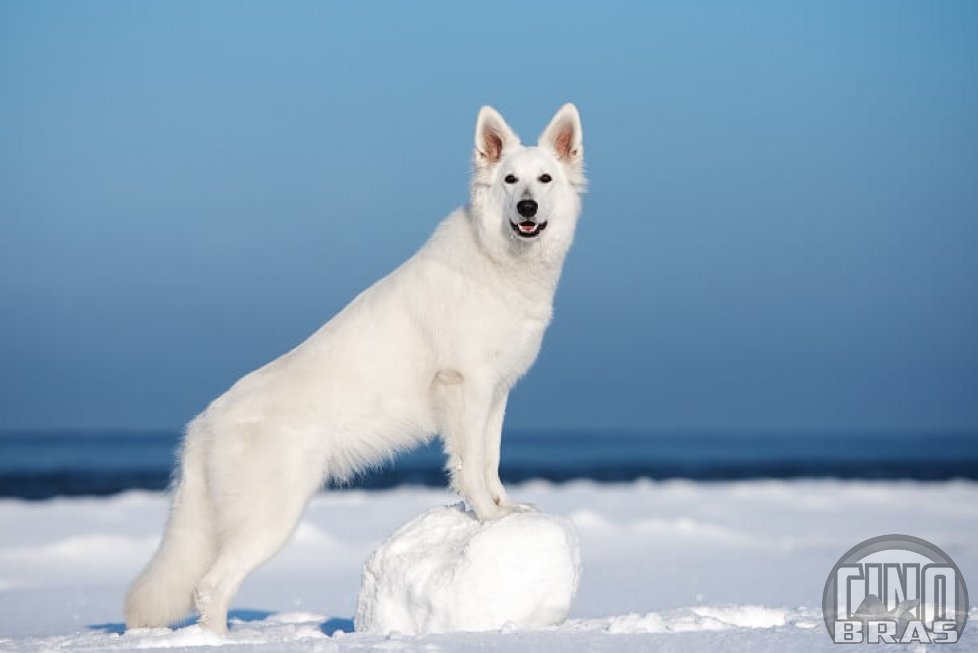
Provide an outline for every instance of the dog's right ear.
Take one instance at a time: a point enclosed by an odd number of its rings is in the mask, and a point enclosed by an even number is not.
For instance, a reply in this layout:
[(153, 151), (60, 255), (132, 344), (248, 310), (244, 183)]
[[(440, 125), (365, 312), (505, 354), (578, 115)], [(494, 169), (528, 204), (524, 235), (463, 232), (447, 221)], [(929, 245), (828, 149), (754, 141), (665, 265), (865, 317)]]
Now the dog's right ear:
[(479, 111), (475, 134), (475, 152), (474, 157), (476, 165), (480, 167), (496, 165), (506, 150), (520, 144), (519, 138), (511, 129), (500, 114), (490, 106), (483, 106)]

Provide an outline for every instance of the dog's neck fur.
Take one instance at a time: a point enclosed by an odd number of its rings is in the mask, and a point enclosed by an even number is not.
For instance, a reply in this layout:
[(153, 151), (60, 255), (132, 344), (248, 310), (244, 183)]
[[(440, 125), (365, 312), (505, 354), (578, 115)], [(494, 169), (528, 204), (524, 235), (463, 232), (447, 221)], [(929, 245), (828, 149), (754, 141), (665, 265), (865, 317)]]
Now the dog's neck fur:
[[(505, 279), (507, 288), (493, 288), (495, 292), (515, 292), (526, 299), (530, 305), (551, 307), (566, 253), (566, 247), (561, 249), (536, 247), (545, 243), (509, 242), (509, 239), (490, 238), (481, 232), (484, 223), (475, 212), (475, 208), (470, 205), (459, 209), (444, 220), (435, 232), (426, 247), (432, 257), (467, 278), (486, 278)], [(496, 274), (485, 277), (475, 271), (481, 267), (492, 267)]]

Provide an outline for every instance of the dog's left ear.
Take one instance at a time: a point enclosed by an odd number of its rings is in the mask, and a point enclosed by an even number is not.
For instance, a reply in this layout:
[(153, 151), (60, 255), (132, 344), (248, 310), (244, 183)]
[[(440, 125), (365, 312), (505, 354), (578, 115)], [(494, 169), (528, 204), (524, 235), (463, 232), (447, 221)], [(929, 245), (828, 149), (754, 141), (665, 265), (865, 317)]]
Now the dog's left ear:
[(560, 161), (574, 168), (581, 168), (583, 164), (583, 137), (579, 114), (574, 104), (568, 103), (560, 108), (539, 138), (538, 145), (549, 148)]

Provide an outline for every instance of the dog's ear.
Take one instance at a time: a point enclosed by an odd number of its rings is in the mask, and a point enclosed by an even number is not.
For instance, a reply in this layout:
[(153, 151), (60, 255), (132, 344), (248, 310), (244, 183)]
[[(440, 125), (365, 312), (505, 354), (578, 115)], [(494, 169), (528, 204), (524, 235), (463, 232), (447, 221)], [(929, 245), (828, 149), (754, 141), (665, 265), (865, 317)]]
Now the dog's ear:
[(477, 166), (486, 166), (493, 165), (498, 162), (506, 150), (521, 143), (518, 136), (512, 131), (503, 118), (496, 110), (488, 106), (483, 106), (479, 111), (475, 134), (475, 161)]
[(559, 160), (566, 164), (576, 168), (582, 167), (583, 159), (583, 137), (579, 114), (574, 104), (568, 103), (560, 108), (539, 138), (538, 146), (550, 148)]

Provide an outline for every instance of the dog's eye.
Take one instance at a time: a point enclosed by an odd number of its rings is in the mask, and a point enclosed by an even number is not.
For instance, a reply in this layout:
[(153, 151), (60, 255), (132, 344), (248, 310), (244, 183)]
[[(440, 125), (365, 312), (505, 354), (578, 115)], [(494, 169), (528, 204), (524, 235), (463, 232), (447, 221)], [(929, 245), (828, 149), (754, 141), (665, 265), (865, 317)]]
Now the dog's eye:
[(508, 174), (504, 179), (505, 183), (509, 184), (513, 184), (517, 182), (518, 180), (519, 179), (512, 174)]
[(552, 181), (552, 177), (548, 174), (544, 173), (538, 179), (539, 182), (544, 183), (549, 183)]

